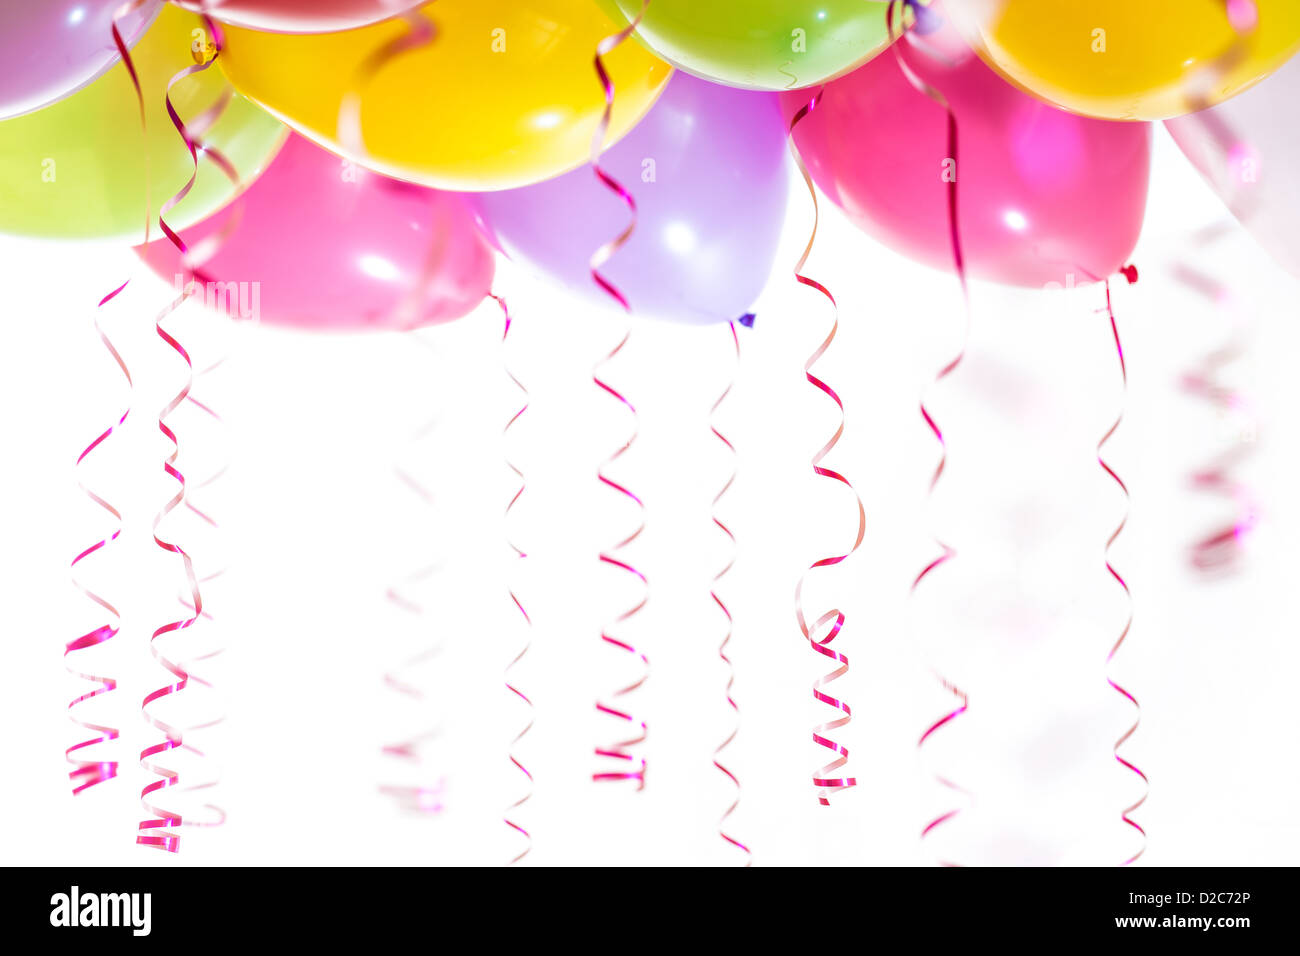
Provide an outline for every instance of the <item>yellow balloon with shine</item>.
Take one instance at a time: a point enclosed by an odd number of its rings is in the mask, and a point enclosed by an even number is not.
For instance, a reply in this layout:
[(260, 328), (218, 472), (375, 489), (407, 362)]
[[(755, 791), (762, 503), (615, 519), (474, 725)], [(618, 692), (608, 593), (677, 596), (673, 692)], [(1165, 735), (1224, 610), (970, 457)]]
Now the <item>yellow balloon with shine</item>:
[(1273, 72), (1300, 48), (1300, 0), (953, 0), (947, 0), (945, 7), (970, 36), (983, 57), (1007, 79), (1045, 101), (1080, 114), (1114, 120), (1159, 120), (1182, 115), (1231, 98)]
[[(438, 0), (418, 10), (434, 24), (434, 38), (417, 47), (386, 55), (382, 52), (412, 28), (401, 18), (354, 30), (328, 34), (287, 35), (228, 28), (221, 65), (235, 87), (296, 130), (333, 152), (395, 178), (448, 190), (491, 191), (528, 185), (563, 173), (586, 162), (606, 97), (593, 65), (598, 44), (620, 28), (593, 0)], [(625, 134), (651, 107), (671, 74), (671, 68), (630, 38), (603, 59), (616, 87), (609, 143)], [(360, 141), (340, 121), (341, 107), (359, 101)]]

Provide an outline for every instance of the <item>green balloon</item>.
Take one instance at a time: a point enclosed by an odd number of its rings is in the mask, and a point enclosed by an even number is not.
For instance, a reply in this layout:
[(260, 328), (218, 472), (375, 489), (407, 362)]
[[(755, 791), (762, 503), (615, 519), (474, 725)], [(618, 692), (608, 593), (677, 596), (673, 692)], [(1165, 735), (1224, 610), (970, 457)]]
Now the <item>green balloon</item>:
[[(762, 90), (785, 90), (814, 86), (859, 67), (889, 45), (888, 11), (896, 9), (900, 20), (905, 9), (904, 3), (891, 4), (885, 0), (651, 0), (636, 34), (655, 54), (689, 73), (726, 86)], [(601, 0), (602, 4), (624, 23), (629, 22), (642, 10), (642, 0)]]
[[(144, 240), (146, 199), (149, 203), (152, 237), (161, 235), (157, 222), (161, 205), (181, 189), (195, 169), (187, 147), (167, 115), (163, 99), (171, 76), (196, 62), (192, 49), (203, 49), (207, 39), (200, 18), (167, 4), (132, 54), (145, 101), (146, 129), (142, 130), (136, 94), (125, 66), (121, 63), (81, 91), (42, 110), (0, 122), (0, 233), (44, 238), (116, 239), (135, 244)], [(203, 139), (232, 162), (241, 182), (236, 186), (212, 160), (200, 154), (199, 175), (192, 192), (165, 217), (173, 228), (184, 228), (216, 212), (264, 169), (286, 137), (283, 125), (250, 102), (234, 94)], [(190, 124), (229, 90), (219, 67), (180, 80), (170, 95), (180, 117)]]

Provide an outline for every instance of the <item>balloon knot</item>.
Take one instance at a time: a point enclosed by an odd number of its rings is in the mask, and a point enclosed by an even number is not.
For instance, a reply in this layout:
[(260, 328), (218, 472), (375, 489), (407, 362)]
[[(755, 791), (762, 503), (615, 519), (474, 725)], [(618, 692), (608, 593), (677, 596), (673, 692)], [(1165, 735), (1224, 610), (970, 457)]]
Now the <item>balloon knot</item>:
[[(915, 0), (906, 0), (906, 6), (912, 13), (914, 20), (912, 28), (917, 34), (924, 36), (936, 32), (944, 26), (944, 21), (942, 15), (931, 7)], [(928, 4), (929, 0), (923, 0)]]

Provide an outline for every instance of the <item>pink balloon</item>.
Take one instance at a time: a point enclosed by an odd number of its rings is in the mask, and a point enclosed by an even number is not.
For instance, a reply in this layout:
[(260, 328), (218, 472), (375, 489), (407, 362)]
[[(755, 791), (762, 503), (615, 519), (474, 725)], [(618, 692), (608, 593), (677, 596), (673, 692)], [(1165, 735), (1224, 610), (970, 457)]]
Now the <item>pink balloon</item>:
[(292, 33), (316, 33), (342, 31), (370, 24), (398, 15), (428, 0), (177, 0), (179, 5), (196, 12), (205, 13), (222, 22), (269, 32)]
[[(200, 266), (197, 293), (234, 316), (274, 324), (324, 331), (397, 330), (449, 321), (471, 312), (489, 292), (494, 272), (493, 252), (476, 227), (474, 215), (462, 196), (392, 180), (342, 160), (292, 133), (282, 150), (238, 201), (181, 234), (186, 244), (200, 255), (207, 240), (219, 243), (215, 254)], [(179, 251), (165, 238), (137, 250), (157, 273), (181, 289), (197, 277), (182, 268)], [(220, 239), (236, 215), (240, 217), (232, 233)]]
[[(0, 5), (0, 120), (37, 110), (80, 90), (103, 74), (119, 60), (119, 54), (111, 32), (115, 14), (126, 6), (126, 0), (8, 0)], [(160, 10), (160, 0), (147, 0), (135, 8), (127, 8), (117, 27), (129, 49), (140, 38)]]
[[(1031, 287), (1101, 279), (1123, 267), (1137, 242), (1144, 216), (1150, 167), (1151, 133), (1149, 124), (1098, 121), (1060, 111), (1012, 87), (985, 66), (942, 18), (942, 8), (930, 7), (919, 25), (888, 51), (847, 76), (827, 84), (822, 102), (795, 128), (796, 145), (819, 188), (861, 228), (890, 247), (930, 266), (953, 269), (948, 202), (955, 175), (961, 247), (969, 274), (1012, 285)], [(899, 54), (918, 78), (947, 97), (958, 122), (957, 157), (949, 155), (947, 112), (913, 84), (899, 66)], [(809, 91), (782, 94), (786, 116), (791, 117), (811, 99)]]

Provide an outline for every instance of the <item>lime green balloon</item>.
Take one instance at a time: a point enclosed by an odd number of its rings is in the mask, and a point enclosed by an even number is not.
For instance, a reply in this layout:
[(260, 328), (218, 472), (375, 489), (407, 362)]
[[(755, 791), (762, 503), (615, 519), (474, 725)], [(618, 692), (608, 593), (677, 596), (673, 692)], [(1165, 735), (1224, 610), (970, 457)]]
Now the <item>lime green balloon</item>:
[[(651, 0), (637, 31), (637, 37), (657, 55), (683, 70), (708, 80), (733, 87), (764, 90), (785, 90), (812, 86), (848, 72), (865, 63), (891, 44), (887, 16), (894, 5), (882, 0)], [(606, 8), (621, 15), (621, 22), (628, 23), (642, 10), (642, 0), (600, 0)], [(903, 16), (904, 4), (897, 3), (898, 16)]]
[[(170, 77), (203, 57), (208, 40), (199, 17), (168, 4), (132, 53), (145, 102), (146, 130), (141, 129), (138, 101), (128, 73), (121, 63), (85, 89), (40, 111), (0, 122), (0, 233), (46, 238), (119, 239), (133, 244), (143, 241), (147, 200), (151, 211), (151, 236), (160, 235), (156, 221), (162, 204), (181, 189), (194, 171), (193, 159), (166, 112), (164, 98)], [(235, 94), (203, 139), (227, 158), (240, 175), (237, 187), (211, 159), (201, 156), (198, 178), (192, 192), (166, 217), (169, 225), (179, 229), (205, 218), (230, 201), (241, 187), (257, 177), (285, 139), (282, 125), (256, 106)], [(227, 83), (218, 67), (181, 80), (170, 95), (180, 117), (188, 123), (196, 119), (227, 92)]]

